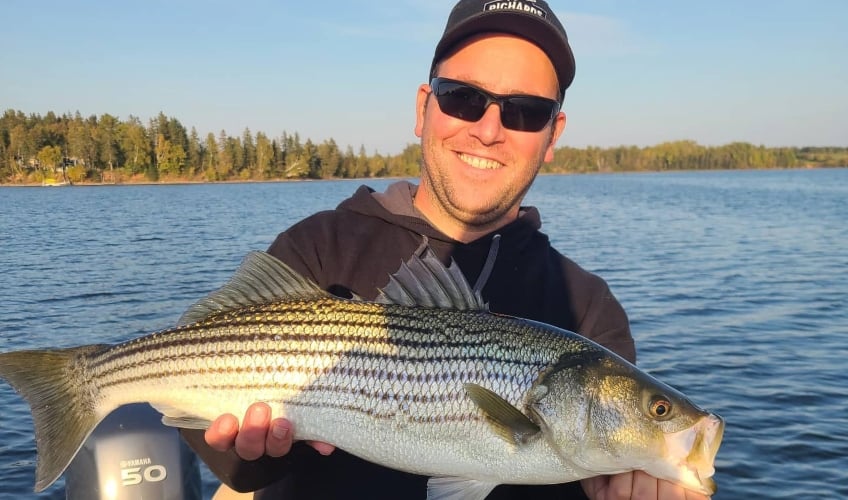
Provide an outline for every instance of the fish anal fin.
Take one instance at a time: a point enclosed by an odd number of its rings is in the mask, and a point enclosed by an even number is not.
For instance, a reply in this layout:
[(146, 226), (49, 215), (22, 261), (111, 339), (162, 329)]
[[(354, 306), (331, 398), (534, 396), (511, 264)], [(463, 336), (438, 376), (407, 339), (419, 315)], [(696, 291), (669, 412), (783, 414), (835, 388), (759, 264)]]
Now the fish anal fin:
[(189, 429), (197, 429), (204, 430), (209, 428), (212, 423), (208, 418), (198, 416), (173, 407), (159, 404), (151, 404), (156, 410), (163, 414), (162, 423), (166, 426)]
[(472, 400), (485, 415), (488, 422), (497, 435), (509, 443), (515, 446), (526, 443), (540, 432), (541, 428), (517, 408), (492, 391), (477, 384), (468, 383), (463, 386)]
[(433, 477), (428, 480), (427, 493), (427, 500), (484, 500), (498, 484), (465, 478), (451, 477)]

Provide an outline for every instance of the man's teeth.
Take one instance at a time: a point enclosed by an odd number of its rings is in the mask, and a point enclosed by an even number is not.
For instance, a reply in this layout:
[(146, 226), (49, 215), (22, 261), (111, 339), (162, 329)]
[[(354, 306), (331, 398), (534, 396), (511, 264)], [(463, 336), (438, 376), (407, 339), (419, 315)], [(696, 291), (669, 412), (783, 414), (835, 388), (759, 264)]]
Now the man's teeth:
[(484, 169), (496, 169), (502, 166), (499, 162), (489, 159), (482, 158), (465, 154), (460, 153), (459, 157), (462, 161), (475, 168)]

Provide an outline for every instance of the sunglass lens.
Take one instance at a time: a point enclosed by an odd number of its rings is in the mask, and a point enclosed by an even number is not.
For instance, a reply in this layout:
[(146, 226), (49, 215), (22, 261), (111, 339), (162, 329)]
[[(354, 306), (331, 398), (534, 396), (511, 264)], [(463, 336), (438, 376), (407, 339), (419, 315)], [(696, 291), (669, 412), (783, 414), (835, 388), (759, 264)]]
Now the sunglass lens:
[(487, 102), (486, 96), (475, 89), (467, 86), (450, 83), (441, 83), (436, 94), (437, 99), (440, 109), (445, 113), (456, 118), (469, 121), (477, 121), (483, 116)]
[(504, 127), (515, 130), (522, 131), (538, 131), (545, 127), (553, 114), (552, 105), (548, 102), (541, 100), (528, 97), (513, 97), (505, 100), (502, 104), (502, 108), (501, 117)]

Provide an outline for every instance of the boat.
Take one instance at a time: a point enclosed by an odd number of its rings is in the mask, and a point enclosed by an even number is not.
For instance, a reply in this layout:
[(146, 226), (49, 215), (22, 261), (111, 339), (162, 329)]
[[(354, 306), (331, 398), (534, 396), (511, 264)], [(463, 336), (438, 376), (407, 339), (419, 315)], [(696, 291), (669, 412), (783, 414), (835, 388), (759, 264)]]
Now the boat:
[(42, 186), (51, 187), (61, 187), (68, 186), (72, 185), (70, 181), (66, 180), (59, 180), (51, 178), (43, 179)]
[(135, 500), (145, 498), (168, 498), (186, 500), (201, 500), (202, 492), (198, 458), (181, 438), (178, 429), (161, 424), (161, 415), (145, 402), (122, 406), (107, 416), (87, 439), (65, 472), (65, 500)]

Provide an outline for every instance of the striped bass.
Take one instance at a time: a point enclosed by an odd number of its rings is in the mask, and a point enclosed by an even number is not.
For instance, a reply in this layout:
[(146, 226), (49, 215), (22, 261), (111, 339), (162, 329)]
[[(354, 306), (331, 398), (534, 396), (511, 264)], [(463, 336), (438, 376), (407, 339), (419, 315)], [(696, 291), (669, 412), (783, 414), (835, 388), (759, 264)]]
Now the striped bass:
[(0, 354), (0, 375), (27, 400), (33, 413), (37, 450), (35, 491), (42, 491), (58, 479), (98, 423), (118, 406), (146, 401), (163, 414), (164, 425), (204, 429), (221, 413), (243, 414), (250, 404), (264, 400), (275, 415), (292, 420), (295, 439), (324, 441), (360, 457), (391, 468), (429, 476), (428, 498), (483, 498), (498, 484), (547, 484), (567, 482), (598, 475), (640, 470), (708, 495), (715, 491), (713, 463), (723, 434), (724, 420), (695, 406), (685, 395), (648, 375), (609, 350), (577, 334), (534, 321), (490, 313), (479, 294), (472, 291), (455, 263), (445, 266), (426, 247), (401, 266), (375, 302), (334, 297), (265, 252), (251, 252), (228, 283), (190, 308), (175, 327), (115, 345), (92, 345), (63, 349), (18, 351)]

